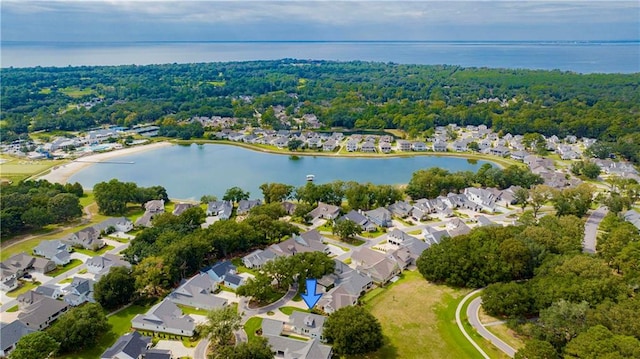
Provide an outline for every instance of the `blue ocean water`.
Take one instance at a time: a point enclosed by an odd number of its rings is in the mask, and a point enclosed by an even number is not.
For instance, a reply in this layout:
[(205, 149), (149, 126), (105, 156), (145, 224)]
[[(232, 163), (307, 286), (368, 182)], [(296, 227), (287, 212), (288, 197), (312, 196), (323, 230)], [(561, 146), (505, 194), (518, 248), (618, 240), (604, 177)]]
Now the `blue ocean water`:
[(142, 42), (120, 43), (54, 43), (32, 42), (2, 42), (0, 61), (2, 67), (12, 67), (106, 65), (213, 62), (280, 59), (285, 58), (350, 61), (355, 60), (409, 64), (446, 64), (470, 67), (511, 68), (558, 70), (586, 73), (631, 73), (640, 72), (640, 41), (594, 42), (372, 42)]

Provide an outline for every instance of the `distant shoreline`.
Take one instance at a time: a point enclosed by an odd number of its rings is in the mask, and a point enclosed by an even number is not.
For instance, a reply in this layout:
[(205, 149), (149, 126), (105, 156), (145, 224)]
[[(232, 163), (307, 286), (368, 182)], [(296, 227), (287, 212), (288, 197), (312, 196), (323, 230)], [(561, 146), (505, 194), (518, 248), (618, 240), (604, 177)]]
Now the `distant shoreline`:
[(296, 152), (285, 150), (278, 150), (259, 147), (255, 145), (238, 142), (214, 140), (165, 140), (167, 141), (158, 142), (84, 156), (65, 164), (53, 168), (47, 173), (36, 178), (46, 180), (56, 183), (66, 183), (71, 176), (84, 169), (104, 161), (112, 160), (118, 157), (134, 154), (166, 147), (174, 145), (209, 144), (226, 145), (239, 147), (258, 152), (280, 155), (291, 156), (315, 156), (341, 158), (367, 158), (374, 159), (427, 156), (428, 157), (452, 157), (489, 162), (500, 168), (504, 168), (512, 164), (522, 164), (513, 160), (505, 158), (497, 158), (494, 156), (469, 153), (447, 152), (434, 152), (430, 151), (418, 152), (405, 152), (384, 154), (380, 153), (362, 154), (364, 153), (351, 153), (347, 154), (334, 152), (329, 153), (325, 152)]

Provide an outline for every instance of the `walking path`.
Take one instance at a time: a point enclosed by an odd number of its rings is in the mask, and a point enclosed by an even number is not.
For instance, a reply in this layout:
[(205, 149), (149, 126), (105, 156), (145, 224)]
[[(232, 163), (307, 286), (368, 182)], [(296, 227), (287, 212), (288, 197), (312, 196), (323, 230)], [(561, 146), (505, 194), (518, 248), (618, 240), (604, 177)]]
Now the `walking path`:
[(466, 331), (461, 321), (460, 316), (461, 311), (466, 302), (474, 295), (480, 292), (483, 289), (479, 289), (470, 293), (463, 298), (458, 305), (456, 311), (455, 317), (458, 327), (465, 337), (478, 351), (485, 359), (491, 359), (484, 351), (470, 336)]
[(583, 244), (583, 253), (595, 253), (596, 249), (597, 231), (600, 223), (608, 212), (608, 208), (603, 206), (595, 210), (589, 217), (585, 225), (584, 237)]

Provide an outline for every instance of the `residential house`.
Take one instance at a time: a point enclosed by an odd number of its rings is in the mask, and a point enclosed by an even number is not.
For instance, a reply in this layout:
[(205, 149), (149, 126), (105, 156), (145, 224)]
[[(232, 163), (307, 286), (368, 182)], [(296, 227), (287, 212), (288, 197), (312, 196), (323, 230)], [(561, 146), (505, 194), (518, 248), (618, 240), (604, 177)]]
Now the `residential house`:
[(373, 210), (365, 211), (364, 214), (370, 221), (379, 226), (384, 227), (392, 227), (392, 212), (387, 209), (383, 207), (380, 207)]
[(196, 324), (194, 320), (191, 316), (182, 314), (182, 310), (172, 301), (165, 299), (151, 308), (146, 314), (136, 315), (132, 320), (132, 327), (136, 329), (172, 334), (190, 337), (194, 335)]
[(122, 267), (131, 268), (131, 264), (119, 256), (114, 254), (107, 253), (101, 256), (95, 256), (88, 259), (85, 263), (87, 267), (88, 272), (98, 275), (103, 275), (109, 272), (112, 267)]
[(257, 199), (255, 200), (240, 200), (238, 203), (237, 214), (239, 215), (248, 214), (249, 211), (254, 207), (261, 205), (261, 200)]
[(343, 307), (356, 304), (360, 296), (373, 287), (373, 280), (368, 276), (351, 268), (342, 261), (334, 260), (335, 264), (334, 273), (324, 276), (318, 280), (317, 292), (326, 292), (319, 301), (317, 307), (329, 314)]
[(282, 204), (285, 211), (288, 215), (292, 215), (294, 214), (297, 207), (297, 204), (287, 201), (282, 202)]
[(412, 145), (412, 150), (415, 151), (426, 151), (427, 149), (427, 147), (425, 143), (423, 142), (417, 141), (419, 142), (414, 142)]
[(221, 284), (232, 289), (236, 289), (243, 284), (244, 278), (238, 275), (235, 266), (229, 261), (222, 261), (217, 263), (213, 266), (207, 269), (203, 270), (203, 272), (207, 273), (216, 283)]
[(379, 147), (381, 152), (383, 153), (387, 153), (391, 152), (391, 144), (388, 142), (381, 142), (383, 141), (379, 142)]
[(358, 143), (357, 141), (353, 139), (349, 139), (346, 144), (346, 148), (348, 152), (352, 152), (357, 151), (358, 147)]
[(110, 232), (123, 232), (125, 233), (133, 230), (134, 225), (130, 220), (124, 217), (113, 217), (105, 220), (92, 226), (99, 232), (107, 231)]
[(17, 300), (20, 309), (24, 309), (24, 308), (36, 303), (47, 296), (43, 294), (39, 293), (34, 290), (30, 290), (17, 296), (16, 300)]
[(40, 273), (47, 273), (56, 269), (56, 264), (51, 260), (45, 258), (37, 257), (36, 257), (32, 264), (32, 268), (35, 272)]
[(288, 329), (298, 335), (320, 340), (324, 340), (323, 334), (324, 324), (326, 317), (316, 314), (297, 311), (293, 311), (289, 318), (289, 325), (284, 326), (285, 331)]
[(276, 256), (290, 256), (298, 253), (311, 252), (322, 252), (327, 254), (331, 252), (329, 248), (322, 240), (322, 237), (316, 229), (298, 235), (294, 235), (290, 238), (282, 242), (274, 244), (269, 247), (269, 251), (273, 252)]
[(625, 212), (624, 211), (623, 217), (624, 219), (632, 224), (640, 231), (640, 213), (639, 213), (634, 210), (629, 210)]
[(511, 158), (520, 161), (524, 161), (524, 158), (530, 155), (528, 152), (524, 151), (516, 151), (511, 153)]
[[(404, 240), (399, 249), (405, 249), (409, 259), (409, 265), (415, 265), (418, 259), (423, 252), (430, 247), (431, 244), (418, 239), (413, 237)], [(395, 256), (399, 256), (400, 252), (399, 254)]]
[(322, 150), (327, 152), (331, 152), (334, 151), (337, 146), (338, 146), (336, 141), (332, 139), (325, 141), (324, 144), (322, 146)]
[(437, 140), (433, 142), (432, 146), (432, 150), (436, 152), (446, 152), (447, 150), (447, 142), (441, 140)]
[(28, 327), (35, 330), (42, 330), (46, 328), (61, 315), (67, 311), (69, 307), (66, 302), (57, 300), (43, 296), (37, 300), (37, 301), (23, 308), (18, 315), (18, 319)]
[(397, 143), (397, 147), (399, 151), (411, 151), (412, 147), (412, 143), (410, 141), (404, 140), (398, 140)]
[(493, 213), (495, 212), (496, 202), (496, 198), (493, 192), (485, 189), (478, 188), (472, 187), (467, 187), (463, 192), (467, 199), (476, 204), (483, 210)]
[(169, 294), (166, 298), (176, 304), (184, 305), (196, 308), (204, 309), (208, 310), (221, 308), (228, 305), (228, 300), (213, 294), (218, 289), (218, 283), (214, 280), (206, 273), (200, 273), (187, 280), (183, 280), (180, 286)]
[(376, 230), (377, 228), (376, 224), (372, 222), (360, 212), (352, 210), (346, 214), (337, 221), (349, 220), (359, 225), (363, 229), (361, 230), (372, 232)]
[(152, 220), (156, 215), (164, 213), (164, 200), (160, 199), (161, 200), (153, 200), (149, 201), (144, 204), (145, 212), (142, 216), (137, 219), (135, 223), (136, 226), (145, 227), (152, 227)]
[(413, 238), (413, 239), (417, 239), (416, 238), (411, 236), (404, 232), (399, 229), (394, 229), (394, 230), (388, 233), (387, 236), (387, 242), (394, 245), (399, 246), (403, 245), (406, 241), (408, 241)]
[(471, 230), (471, 228), (458, 218), (454, 218), (446, 224), (447, 232), (449, 236), (450, 237), (454, 237), (459, 235), (468, 234)]
[(459, 152), (463, 152), (467, 150), (468, 143), (469, 143), (467, 139), (461, 139), (453, 142), (452, 146), (453, 146), (454, 151)]
[(77, 306), (82, 304), (86, 302), (95, 302), (93, 295), (93, 288), (95, 283), (93, 280), (85, 278), (75, 277), (70, 285), (63, 289), (64, 295), (64, 301), (73, 306)]
[(105, 246), (105, 243), (99, 238), (100, 234), (99, 230), (92, 226), (80, 230), (67, 236), (65, 240), (70, 241), (72, 246), (76, 247), (80, 247), (89, 250), (95, 251)]
[(101, 355), (99, 359), (134, 359), (145, 358), (144, 354), (148, 352), (152, 344), (152, 338), (150, 337), (143, 336), (137, 331), (126, 333), (126, 334), (118, 338), (118, 340)]
[(0, 263), (0, 267), (2, 282), (4, 282), (10, 279), (14, 279), (16, 280), (22, 277), (28, 270), (32, 268), (35, 258), (23, 252), (12, 256), (6, 260)]
[(510, 154), (510, 150), (507, 147), (500, 145), (489, 149), (489, 154), (503, 157), (507, 156)]
[(401, 268), (398, 262), (392, 257), (368, 248), (360, 248), (352, 252), (352, 261), (356, 266), (356, 270), (357, 270), (367, 275), (376, 283), (383, 285), (390, 281), (394, 277), (401, 273)]
[(332, 358), (332, 350), (331, 346), (323, 344), (317, 339), (314, 338), (308, 341), (297, 340), (290, 337), (281, 336), (284, 326), (284, 322), (268, 318), (265, 318), (262, 323), (262, 336), (267, 339), (271, 348), (274, 353), (274, 357), (278, 359), (328, 359)]
[(449, 233), (445, 230), (441, 230), (434, 228), (430, 226), (426, 226), (422, 231), (422, 235), (424, 236), (424, 240), (428, 243), (433, 244), (439, 244), (443, 237), (449, 237)]
[(308, 147), (314, 149), (323, 147), (322, 146), (322, 140), (318, 137), (312, 137), (307, 140), (307, 143)]
[(233, 204), (231, 201), (213, 201), (208, 203), (207, 207), (206, 216), (216, 216), (220, 219), (228, 219), (232, 216)]
[(408, 248), (404, 247), (400, 247), (396, 249), (388, 252), (388, 253), (398, 265), (401, 271), (405, 270), (411, 265), (415, 263), (415, 259), (412, 255)]
[(8, 357), (12, 351), (16, 348), (17, 343), (22, 337), (35, 331), (34, 329), (30, 328), (23, 323), (19, 320), (15, 320), (10, 323), (0, 323), (0, 357)]
[(387, 208), (392, 214), (401, 218), (404, 218), (408, 217), (413, 207), (413, 206), (408, 203), (404, 201), (396, 201), (395, 203), (388, 206)]
[(176, 205), (175, 203), (174, 209), (172, 212), (173, 215), (178, 216), (182, 214), (185, 211), (190, 208), (195, 207), (195, 204), (189, 203), (177, 203)]
[(57, 265), (63, 266), (67, 264), (71, 261), (70, 252), (72, 251), (72, 247), (70, 244), (63, 242), (59, 240), (46, 240), (41, 242), (33, 249), (33, 253), (35, 254), (51, 260)]
[(317, 207), (309, 213), (310, 216), (314, 221), (321, 218), (324, 219), (331, 219), (331, 220), (335, 219), (339, 216), (340, 212), (340, 207), (321, 202), (319, 202)]
[(476, 217), (476, 221), (478, 225), (478, 227), (497, 226), (501, 226), (497, 223), (492, 221), (488, 218), (484, 216), (481, 215), (481, 216)]
[(363, 152), (375, 152), (375, 145), (373, 141), (365, 141), (360, 147), (360, 151)]
[(242, 261), (245, 267), (250, 268), (260, 268), (267, 262), (276, 258), (276, 255), (272, 251), (268, 250), (257, 249), (242, 258)]
[(45, 284), (37, 287), (32, 291), (36, 293), (43, 296), (55, 299), (59, 299), (63, 296), (63, 292), (60, 286), (58, 286), (54, 284)]

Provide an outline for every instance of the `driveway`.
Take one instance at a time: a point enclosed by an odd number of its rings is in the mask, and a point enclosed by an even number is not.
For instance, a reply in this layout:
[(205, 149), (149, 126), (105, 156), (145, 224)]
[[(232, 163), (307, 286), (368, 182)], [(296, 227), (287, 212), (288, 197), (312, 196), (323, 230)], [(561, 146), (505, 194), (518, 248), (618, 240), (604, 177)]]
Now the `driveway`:
[(605, 217), (608, 212), (608, 208), (603, 206), (595, 210), (589, 217), (585, 225), (584, 237), (583, 244), (583, 253), (595, 253), (596, 249), (597, 231), (601, 221)]
[(169, 340), (160, 340), (154, 348), (159, 349), (171, 350), (172, 356), (177, 358), (188, 357), (194, 358), (195, 354), (196, 348), (188, 348), (183, 345), (181, 341)]

